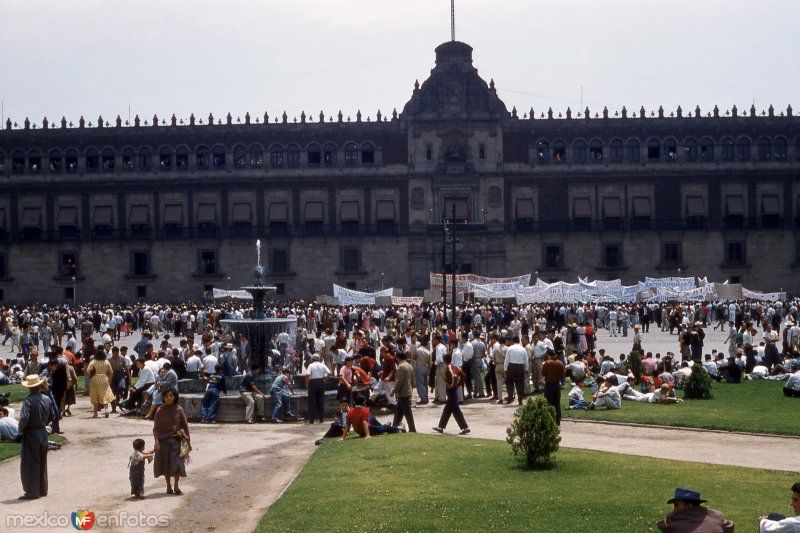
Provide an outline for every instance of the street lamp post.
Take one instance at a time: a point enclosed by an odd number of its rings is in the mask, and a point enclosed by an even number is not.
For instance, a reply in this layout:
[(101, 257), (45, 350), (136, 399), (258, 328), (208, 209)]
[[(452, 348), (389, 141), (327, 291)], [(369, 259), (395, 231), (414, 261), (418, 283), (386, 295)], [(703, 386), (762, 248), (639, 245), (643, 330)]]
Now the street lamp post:
[(380, 274), (381, 288), (382, 292), (384, 289), (384, 276), (385, 276), (384, 272), (381, 272)]
[(452, 205), (452, 233), (451, 237), (452, 241), (452, 293), (452, 314), (451, 327), (453, 331), (456, 331), (456, 244), (457, 240), (456, 235), (456, 207), (454, 202)]
[(77, 280), (75, 275), (73, 275), (71, 279), (73, 287), (73, 305), (76, 309), (77, 307), (77, 297), (76, 282)]

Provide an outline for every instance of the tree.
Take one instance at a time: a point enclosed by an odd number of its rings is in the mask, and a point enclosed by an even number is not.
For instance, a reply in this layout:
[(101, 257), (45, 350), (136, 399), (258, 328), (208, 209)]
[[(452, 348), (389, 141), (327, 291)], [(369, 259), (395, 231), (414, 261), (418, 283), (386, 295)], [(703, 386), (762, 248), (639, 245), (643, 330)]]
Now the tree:
[(641, 360), (641, 354), (635, 350), (631, 351), (626, 360), (626, 369), (632, 373), (634, 377), (636, 384), (640, 384), (642, 376), (645, 371), (644, 366)]
[(536, 468), (545, 466), (550, 463), (550, 456), (558, 450), (560, 441), (559, 428), (556, 422), (556, 413), (555, 408), (547, 403), (543, 397), (538, 396), (534, 398), (528, 398), (527, 402), (519, 409), (519, 417), (515, 419), (507, 430), (507, 442), (511, 445), (513, 454), (530, 468)]
[(684, 385), (684, 399), (710, 399), (713, 397), (712, 390), (712, 385), (711, 378), (702, 366), (698, 363), (693, 363), (691, 374)]

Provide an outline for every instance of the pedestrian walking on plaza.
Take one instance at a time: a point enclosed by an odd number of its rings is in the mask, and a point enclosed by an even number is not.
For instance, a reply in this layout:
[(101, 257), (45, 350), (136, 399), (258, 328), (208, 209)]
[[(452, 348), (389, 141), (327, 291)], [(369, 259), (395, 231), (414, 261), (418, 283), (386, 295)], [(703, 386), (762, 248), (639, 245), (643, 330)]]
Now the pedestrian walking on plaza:
[(460, 430), (459, 434), (464, 435), (470, 433), (470, 429), (459, 406), (459, 390), (465, 378), (465, 374), (457, 366), (452, 364), (452, 356), (450, 352), (445, 355), (445, 379), (447, 399), (438, 425), (432, 429), (439, 433), (443, 433), (448, 423), (451, 416), (453, 416), (459, 426)]
[(48, 490), (47, 465), (48, 437), (46, 427), (53, 419), (55, 408), (47, 395), (42, 394), (46, 384), (38, 375), (30, 375), (20, 384), (29, 389), (29, 394), (22, 404), (18, 428), (22, 438), (20, 468), (21, 480), (24, 492), (19, 500), (31, 500), (47, 496)]
[(392, 425), (398, 426), (405, 416), (409, 432), (416, 432), (412, 409), (411, 400), (414, 378), (414, 371), (407, 359), (406, 353), (402, 350), (397, 352), (397, 358), (400, 362), (397, 368), (395, 386), (390, 395), (397, 397), (394, 417)]
[(179, 478), (186, 477), (185, 458), (181, 456), (181, 439), (190, 440), (188, 421), (184, 411), (178, 403), (179, 396), (177, 391), (173, 389), (167, 389), (162, 392), (164, 403), (155, 413), (153, 431), (155, 439), (154, 477), (165, 476), (167, 489), (166, 494), (182, 494), (179, 485)]
[(553, 406), (556, 411), (556, 422), (560, 426), (561, 418), (561, 410), (560, 406), (561, 392), (560, 382), (565, 379), (565, 368), (563, 364), (559, 359), (555, 351), (548, 349), (546, 353), (547, 358), (542, 367), (542, 375), (545, 381), (544, 390), (544, 396), (549, 405)]

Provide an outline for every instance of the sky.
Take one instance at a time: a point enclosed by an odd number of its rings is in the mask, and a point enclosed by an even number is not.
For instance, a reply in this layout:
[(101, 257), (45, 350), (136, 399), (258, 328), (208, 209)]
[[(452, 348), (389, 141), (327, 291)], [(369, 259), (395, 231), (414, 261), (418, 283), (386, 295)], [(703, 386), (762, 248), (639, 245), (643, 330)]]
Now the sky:
[[(45, 115), (50, 121), (105, 118), (132, 116), (188, 119), (190, 114), (240, 117), (289, 114), (336, 116), (340, 109), (346, 116), (399, 112), (410, 97), (415, 79), (423, 82), (435, 64), (434, 48), (450, 39), (450, 1), (439, 0), (0, 0), (0, 97), (3, 117), (21, 123), (27, 116), (38, 125)], [(780, 112), (789, 104), (800, 113), (800, 30), (800, 0), (657, 0), (456, 0), (456, 39), (472, 46), (474, 63), (484, 80), (494, 79), (498, 93), (509, 109), (562, 112), (587, 106), (594, 111), (664, 107), (668, 114), (680, 105), (684, 110), (756, 106), (759, 113), (771, 104)]]

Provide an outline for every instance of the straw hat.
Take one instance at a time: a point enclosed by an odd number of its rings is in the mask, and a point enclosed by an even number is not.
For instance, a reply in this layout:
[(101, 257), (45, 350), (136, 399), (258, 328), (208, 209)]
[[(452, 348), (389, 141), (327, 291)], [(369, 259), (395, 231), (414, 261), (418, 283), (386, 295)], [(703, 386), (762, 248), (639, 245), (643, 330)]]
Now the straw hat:
[(45, 383), (40, 377), (39, 375), (33, 374), (28, 376), (20, 383), (25, 387), (30, 389), (38, 387)]

